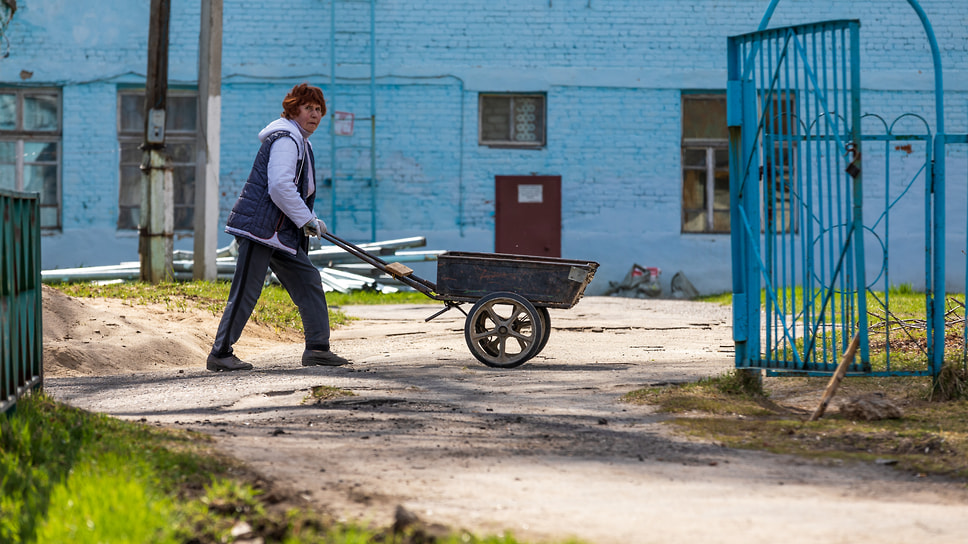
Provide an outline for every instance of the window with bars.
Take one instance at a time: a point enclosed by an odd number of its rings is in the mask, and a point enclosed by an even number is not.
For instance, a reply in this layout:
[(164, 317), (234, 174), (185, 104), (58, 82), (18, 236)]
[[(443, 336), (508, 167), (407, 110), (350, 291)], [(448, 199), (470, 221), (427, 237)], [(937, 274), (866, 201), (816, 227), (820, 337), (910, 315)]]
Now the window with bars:
[[(194, 200), (197, 112), (197, 92), (170, 90), (167, 96), (166, 108), (165, 147), (173, 167), (173, 195), (174, 229), (184, 231), (194, 229)], [(120, 148), (120, 178), (118, 230), (138, 229), (140, 219), (141, 188), (143, 152), (140, 148), (144, 139), (145, 118), (144, 105), (144, 90), (124, 90), (119, 93), (118, 137)]]
[(538, 148), (544, 147), (546, 133), (545, 94), (494, 94), (480, 93), (479, 98), (479, 144), (484, 146), (503, 147)]
[[(682, 233), (730, 233), (730, 189), (725, 94), (682, 94)], [(799, 132), (795, 112), (796, 102), (793, 93), (782, 97), (761, 97), (760, 102), (770, 106), (762, 109), (763, 139), (773, 144), (764, 147), (769, 151), (760, 157), (760, 191), (764, 221), (763, 228), (770, 228), (775, 232), (796, 232), (795, 195), (791, 184), (795, 177), (795, 165)]]
[(682, 145), (681, 149), (682, 173), (682, 233), (728, 233), (730, 229), (730, 209), (728, 143), (728, 133), (726, 119), (726, 94), (704, 95), (692, 95), (684, 94), (682, 98)]
[(40, 220), (42, 229), (51, 230), (61, 228), (61, 192), (60, 187), (61, 165), (61, 95), (59, 89), (0, 89), (0, 187), (16, 191), (40, 193)]

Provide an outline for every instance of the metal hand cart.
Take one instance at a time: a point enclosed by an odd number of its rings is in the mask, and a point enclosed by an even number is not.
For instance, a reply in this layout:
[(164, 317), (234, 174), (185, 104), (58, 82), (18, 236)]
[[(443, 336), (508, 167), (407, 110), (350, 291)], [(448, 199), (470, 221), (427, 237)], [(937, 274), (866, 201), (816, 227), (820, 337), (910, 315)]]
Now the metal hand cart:
[[(549, 308), (568, 309), (577, 304), (599, 266), (598, 262), (557, 258), (504, 254), (461, 252), (445, 252), (437, 257), (437, 283), (416, 276), (410, 268), (400, 263), (389, 263), (330, 233), (324, 233), (322, 237), (363, 261), (433, 299), (444, 302), (445, 308), (424, 320), (429, 321), (455, 307), (466, 315), (464, 330), (465, 340), (472, 354), (482, 363), (490, 367), (513, 368), (521, 365), (539, 353), (547, 343), (551, 332)], [(473, 303), (469, 313), (459, 306), (464, 303)]]

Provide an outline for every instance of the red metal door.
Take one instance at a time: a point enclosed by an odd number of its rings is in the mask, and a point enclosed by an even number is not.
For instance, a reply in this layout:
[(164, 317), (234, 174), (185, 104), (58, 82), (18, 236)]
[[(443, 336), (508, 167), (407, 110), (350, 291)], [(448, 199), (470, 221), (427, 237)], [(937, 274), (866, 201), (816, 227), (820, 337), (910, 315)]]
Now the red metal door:
[(495, 252), (500, 253), (554, 257), (561, 257), (561, 176), (495, 176)]

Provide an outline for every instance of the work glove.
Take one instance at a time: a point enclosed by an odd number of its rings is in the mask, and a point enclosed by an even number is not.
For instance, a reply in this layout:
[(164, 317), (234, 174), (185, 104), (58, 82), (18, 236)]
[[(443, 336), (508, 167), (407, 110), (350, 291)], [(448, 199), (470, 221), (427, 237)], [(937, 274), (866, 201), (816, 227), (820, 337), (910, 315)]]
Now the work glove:
[(324, 222), (315, 217), (306, 223), (303, 227), (304, 234), (308, 237), (320, 237), (328, 231)]

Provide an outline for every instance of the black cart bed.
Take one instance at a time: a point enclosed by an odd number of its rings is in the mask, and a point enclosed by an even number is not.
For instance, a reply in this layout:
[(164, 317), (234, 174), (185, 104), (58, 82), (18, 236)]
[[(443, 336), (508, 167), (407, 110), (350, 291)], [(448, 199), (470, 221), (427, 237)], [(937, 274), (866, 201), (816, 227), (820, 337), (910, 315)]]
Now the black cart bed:
[[(567, 309), (577, 304), (600, 264), (593, 261), (493, 253), (447, 252), (437, 256), (437, 284), (416, 276), (411, 269), (399, 263), (389, 263), (330, 233), (321, 236), (369, 264), (433, 299), (444, 302), (446, 308), (429, 317), (428, 321), (453, 308), (459, 308), (465, 315), (465, 340), (472, 354), (486, 366), (508, 368), (519, 366), (536, 355), (546, 346), (551, 330), (548, 308)], [(472, 311), (466, 312), (459, 306), (463, 303), (473, 303)]]

